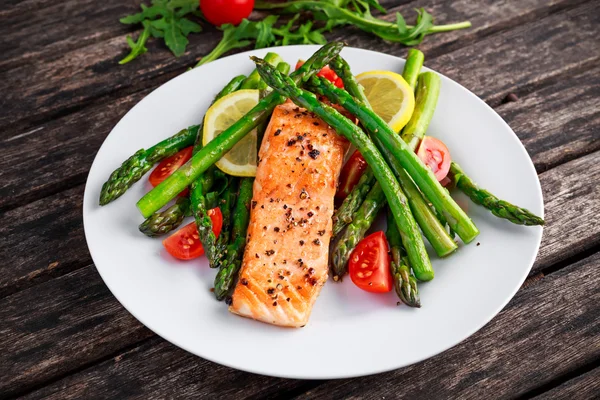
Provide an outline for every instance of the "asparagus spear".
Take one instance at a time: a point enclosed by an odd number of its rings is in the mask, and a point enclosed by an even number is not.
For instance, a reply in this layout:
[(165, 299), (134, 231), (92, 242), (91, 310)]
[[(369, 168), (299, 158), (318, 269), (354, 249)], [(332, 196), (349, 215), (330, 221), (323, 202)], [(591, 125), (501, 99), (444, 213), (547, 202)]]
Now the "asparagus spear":
[(175, 204), (163, 211), (159, 211), (155, 213), (139, 225), (139, 230), (147, 236), (151, 237), (155, 237), (163, 235), (175, 229), (180, 225), (184, 218), (189, 212), (189, 201), (188, 197), (180, 197)]
[(436, 73), (430, 72), (424, 72), (419, 75), (416, 88), (415, 101), (415, 107), (412, 115), (409, 121), (402, 131), (401, 137), (413, 151), (417, 148), (426, 131), (433, 116), (438, 100), (441, 84), (441, 79)]
[(352, 222), (354, 214), (355, 214), (371, 189), (377, 182), (371, 169), (367, 168), (353, 189), (344, 200), (333, 216), (333, 226), (332, 233), (335, 238), (348, 224)]
[(233, 216), (233, 225), (231, 235), (233, 241), (227, 246), (226, 257), (221, 266), (216, 276), (214, 286), (214, 292), (218, 300), (223, 300), (233, 287), (238, 272), (241, 265), (243, 251), (245, 247), (246, 239), (246, 234), (249, 221), (250, 211), (250, 205), (253, 193), (253, 186), (254, 178), (243, 178), (241, 180), (238, 197)]
[(517, 206), (498, 198), (486, 190), (478, 187), (471, 179), (461, 168), (457, 163), (452, 162), (449, 176), (458, 188), (466, 194), (475, 203), (481, 205), (489, 210), (497, 217), (506, 219), (515, 224), (532, 226), (539, 225), (544, 225), (544, 220), (526, 209)]
[[(411, 148), (390, 129), (384, 121), (371, 110), (356, 100), (344, 90), (337, 88), (327, 80), (315, 77), (310, 80), (310, 86), (320, 94), (324, 95), (334, 102), (342, 106), (358, 118), (362, 125), (372, 136), (378, 138), (379, 145), (389, 150), (392, 155), (407, 172), (424, 194), (438, 211), (444, 215), (450, 226), (461, 238), (465, 243), (469, 243), (478, 235), (479, 231), (470, 219), (451, 197), (448, 192), (437, 180), (431, 169), (424, 165)], [(415, 269), (415, 264), (411, 258), (411, 264)], [(374, 166), (367, 160), (372, 169)], [(399, 227), (401, 234), (403, 229)], [(411, 251), (407, 248), (410, 256)]]
[(340, 280), (347, 272), (347, 265), (350, 255), (372, 224), (379, 212), (385, 204), (386, 197), (380, 185), (377, 184), (371, 189), (355, 214), (351, 223), (347, 225), (341, 234), (332, 245), (330, 251), (330, 263), (332, 268), (334, 282)]
[[(255, 69), (244, 81), (239, 89), (263, 89), (267, 86), (262, 82), (258, 73)], [(270, 52), (264, 56), (265, 61), (274, 66), (276, 66), (283, 61), (281, 57), (276, 53)]]
[(162, 141), (146, 150), (140, 149), (133, 155), (123, 162), (121, 166), (111, 173), (110, 177), (102, 186), (99, 203), (101, 205), (105, 205), (119, 197), (152, 168), (154, 164), (164, 159), (173, 155), (184, 148), (192, 145), (197, 135), (199, 129), (199, 125), (194, 125), (180, 131), (171, 137)]
[[(197, 153), (183, 166), (138, 201), (137, 206), (141, 213), (146, 217), (161, 208), (198, 177), (202, 173), (217, 161), (249, 132), (270, 116), (274, 107), (284, 102), (286, 98), (277, 93), (272, 93), (259, 101), (259, 103), (243, 117), (218, 136)], [(311, 76), (316, 73), (334, 57), (338, 55), (345, 44), (339, 42), (330, 42), (322, 47), (297, 70), (289, 76), (298, 83), (304, 82)]]
[[(217, 238), (212, 229), (212, 221), (208, 213), (209, 208), (207, 196), (214, 181), (216, 167), (213, 165), (207, 169), (204, 173), (199, 175), (190, 185), (190, 207), (197, 226), (200, 241), (203, 247), (211, 268), (217, 267), (220, 257), (220, 253), (217, 244)], [(232, 79), (217, 95), (213, 101), (213, 103), (224, 96), (234, 92), (244, 84), (243, 74)], [(202, 150), (202, 132), (199, 132), (193, 151), (195, 155)]]
[(419, 76), (419, 74), (424, 62), (424, 54), (420, 50), (416, 49), (410, 49), (408, 52), (406, 62), (403, 71), (402, 76), (414, 91), (417, 84), (417, 80)]
[[(415, 218), (422, 230), (425, 236), (432, 245), (438, 256), (443, 257), (448, 255), (456, 250), (457, 246), (432, 211), (427, 202), (410, 177), (403, 168), (391, 166), (402, 189), (407, 197), (409, 205)], [(330, 65), (343, 80), (346, 90), (360, 101), (365, 97), (351, 72), (350, 68), (346, 61), (339, 56)], [(412, 80), (416, 80), (415, 76), (418, 76), (420, 67), (419, 63), (422, 63), (422, 53), (419, 51), (410, 54), (403, 75)], [(387, 149), (382, 149), (382, 153), (389, 163), (389, 154), (386, 156)], [(420, 274), (416, 276), (429, 277), (429, 272), (424, 270), (424, 275)], [(365, 106), (370, 108), (367, 102)], [(380, 184), (374, 183), (375, 187)]]
[(232, 212), (236, 202), (236, 198), (240, 179), (232, 177), (229, 184), (223, 193), (219, 196), (218, 205), (221, 211), (223, 218), (221, 232), (217, 240), (216, 246), (218, 250), (219, 264), (225, 255), (226, 248), (230, 241), (230, 233), (232, 226)]
[[(320, 102), (314, 94), (298, 88), (290, 78), (280, 74), (273, 68), (263, 61), (257, 58), (253, 58), (264, 81), (276, 91), (282, 95), (288, 97), (296, 104), (316, 114), (340, 134), (348, 139), (361, 153), (370, 166), (386, 197), (400, 231), (403, 235), (403, 243), (406, 243), (407, 251), (411, 264), (424, 270), (429, 269), (433, 272), (420, 232), (411, 212), (407, 205), (407, 200), (393, 174), (376, 148), (365, 133), (355, 124), (332, 107)], [(430, 279), (434, 278), (432, 273)]]
[(386, 235), (390, 249), (391, 259), (390, 268), (394, 283), (395, 290), (402, 302), (412, 307), (421, 307), (416, 280), (411, 272), (406, 259), (402, 257), (402, 247), (400, 234), (394, 222), (393, 215), (389, 212), (387, 214), (387, 230)]

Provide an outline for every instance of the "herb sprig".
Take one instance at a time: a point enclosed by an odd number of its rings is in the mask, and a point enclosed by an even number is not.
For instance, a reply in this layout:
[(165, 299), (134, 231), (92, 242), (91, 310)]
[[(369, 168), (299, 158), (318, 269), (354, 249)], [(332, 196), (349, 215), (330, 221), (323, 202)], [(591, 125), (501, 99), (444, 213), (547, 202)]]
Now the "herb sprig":
[(145, 44), (150, 35), (156, 38), (163, 38), (166, 45), (172, 52), (177, 57), (184, 54), (188, 41), (187, 36), (191, 33), (201, 32), (202, 28), (198, 23), (187, 18), (190, 15), (199, 15), (197, 10), (199, 5), (198, 0), (152, 0), (151, 6), (141, 5), (141, 12), (121, 18), (120, 22), (124, 24), (135, 24), (142, 23), (144, 30), (135, 43), (131, 37), (127, 37), (127, 42), (132, 51), (123, 59), (118, 63), (123, 64), (129, 62), (147, 51)]
[[(419, 44), (427, 35), (467, 28), (471, 26), (469, 21), (447, 25), (434, 25), (433, 16), (423, 9), (418, 9), (415, 25), (408, 25), (400, 13), (396, 13), (396, 22), (390, 22), (372, 15), (371, 9), (384, 13), (388, 13), (376, 0), (294, 0), (281, 3), (255, 2), (255, 8), (297, 14), (285, 24), (277, 24), (279, 16), (270, 15), (259, 21), (252, 21), (245, 19), (237, 26), (226, 24), (220, 27), (223, 33), (222, 39), (210, 53), (200, 59), (196, 66), (215, 60), (231, 50), (253, 45), (256, 49), (273, 46), (299, 44), (326, 44), (324, 33), (339, 25), (353, 25), (364, 31), (371, 33), (387, 41), (412, 46)], [(119, 63), (124, 64), (147, 52), (146, 43), (150, 36), (163, 39), (168, 48), (178, 57), (185, 52), (189, 34), (200, 32), (202, 27), (189, 17), (199, 17), (198, 0), (151, 0), (151, 6), (141, 5), (141, 12), (120, 19), (123, 24), (142, 24), (144, 29), (136, 41), (128, 36), (127, 42), (132, 51)], [(311, 12), (312, 19), (299, 24), (300, 12)]]

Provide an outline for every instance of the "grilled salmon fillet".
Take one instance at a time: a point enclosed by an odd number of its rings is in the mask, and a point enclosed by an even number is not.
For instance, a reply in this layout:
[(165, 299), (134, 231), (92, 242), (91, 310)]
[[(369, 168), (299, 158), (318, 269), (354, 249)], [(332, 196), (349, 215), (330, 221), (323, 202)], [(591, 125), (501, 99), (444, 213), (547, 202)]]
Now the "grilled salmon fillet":
[(229, 309), (233, 313), (272, 324), (291, 327), (302, 327), (307, 323), (314, 303), (328, 276), (328, 251), (331, 235), (336, 185), (348, 143), (323, 121), (307, 111), (288, 102), (277, 107), (274, 111), (262, 142), (254, 187), (247, 241), (238, 283), (234, 291)]

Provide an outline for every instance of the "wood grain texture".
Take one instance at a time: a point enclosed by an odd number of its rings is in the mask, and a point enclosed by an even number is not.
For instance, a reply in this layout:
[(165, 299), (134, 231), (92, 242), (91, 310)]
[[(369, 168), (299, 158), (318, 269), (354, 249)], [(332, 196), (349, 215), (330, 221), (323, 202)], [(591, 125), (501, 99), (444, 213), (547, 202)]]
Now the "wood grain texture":
[(136, 11), (136, 5), (132, 2), (125, 2), (121, 0), (107, 0), (100, 2), (89, 0), (69, 0), (54, 3), (48, 7), (30, 5), (29, 9), (19, 12), (4, 12), (9, 15), (0, 15), (4, 30), (7, 34), (0, 36), (0, 48), (3, 52), (0, 62), (0, 69), (8, 69), (18, 67), (28, 63), (50, 60), (61, 56), (64, 52), (72, 50), (119, 35), (123, 35), (133, 29), (118, 22), (118, 18)]
[[(522, 393), (560, 373), (600, 357), (600, 324), (596, 317), (600, 311), (600, 276), (595, 272), (600, 265), (600, 254), (592, 257), (549, 276), (518, 293), (504, 311), (483, 329), (463, 343), (440, 355), (413, 366), (373, 377), (325, 382), (301, 397), (310, 399), (452, 398), (502, 398)], [(150, 399), (213, 396), (218, 393), (219, 397), (240, 399), (257, 397), (256, 391), (260, 387), (261, 395), (267, 395), (276, 385), (279, 392), (298, 386), (299, 382), (254, 376), (211, 364), (164, 343), (155, 346), (143, 345), (134, 350), (53, 383), (25, 397), (31, 399), (123, 398), (139, 398)]]
[[(220, 32), (208, 29), (201, 36), (201, 40), (194, 40), (185, 55), (176, 60), (168, 51), (156, 51), (161, 45), (154, 41), (149, 44), (149, 52), (135, 62), (120, 67), (115, 63), (126, 53), (123, 47), (124, 35), (61, 54), (59, 58), (47, 62), (33, 63), (7, 71), (0, 82), (0, 91), (7, 94), (3, 102), (6, 113), (0, 116), (0, 127), (13, 124), (21, 130), (27, 130), (50, 117), (87, 104), (92, 100), (118, 90), (127, 93), (158, 85), (157, 77), (184, 71), (201, 54), (206, 54), (219, 40)], [(447, 71), (443, 68), (449, 60), (432, 61), (431, 66), (443, 73), (449, 72), (453, 78), (461, 78), (464, 73), (464, 60), (469, 60), (469, 64), (478, 64), (480, 68), (469, 72), (469, 81), (457, 79), (468, 87), (490, 81), (489, 76), (481, 77), (476, 74), (489, 72), (491, 59), (507, 72), (525, 71), (538, 72), (537, 80), (545, 79), (599, 57), (594, 39), (598, 32), (597, 10), (592, 3), (527, 24), (514, 30), (513, 36), (496, 35), (462, 49), (454, 57), (455, 66)], [(540, 46), (540, 54), (554, 61), (534, 63), (520, 53)], [(382, 44), (386, 52), (400, 55), (406, 53), (406, 48)], [(350, 45), (377, 48), (378, 39), (371, 38), (372, 42), (349, 41)], [(448, 19), (463, 18), (467, 11), (455, 16), (448, 9)], [(511, 87), (504, 76), (502, 88), (507, 89)], [(445, 35), (439, 35), (435, 40), (444, 40)], [(341, 32), (346, 35), (347, 29), (343, 27)], [(478, 94), (486, 94), (482, 87)], [(504, 12), (512, 7), (504, 7)]]
[(84, 235), (82, 217), (83, 185), (8, 212), (3, 215), (3, 220), (15, 222), (0, 225), (0, 256), (5, 261), (0, 266), (0, 297), (13, 293), (20, 289), (82, 267), (91, 262)]
[(569, 380), (558, 386), (538, 396), (534, 397), (535, 400), (582, 400), (597, 399), (600, 395), (600, 367), (598, 367), (586, 373)]
[(536, 167), (538, 173), (586, 154), (600, 150), (600, 64), (581, 73), (566, 76), (554, 84), (539, 89), (522, 97), (517, 101), (501, 105), (495, 109), (510, 125), (526, 147)]
[(59, 376), (68, 371), (121, 349), (128, 344), (136, 342), (154, 335), (125, 310), (109, 291), (92, 265), (4, 299), (0, 303), (0, 334), (2, 338), (0, 344), (0, 391), (4, 396), (12, 394), (20, 388), (33, 386), (53, 376)]
[[(116, 301), (104, 286), (92, 265), (80, 270), (9, 296), (2, 300), (0, 307), (5, 313), (0, 315), (2, 321), (11, 321), (4, 332), (0, 331), (8, 339), (7, 343), (15, 342), (14, 338), (19, 338), (19, 350), (13, 358), (5, 359), (11, 352), (0, 352), (0, 365), (8, 365), (4, 390), (16, 390), (29, 382), (39, 383), (107, 356), (118, 348), (134, 345), (138, 340), (141, 325), (128, 317), (128, 312), (116, 305)], [(547, 218), (549, 225), (545, 232), (538, 260), (534, 266), (532, 274), (600, 242), (600, 216), (599, 187), (586, 191), (581, 189), (587, 185), (579, 178), (585, 173), (600, 174), (599, 152), (562, 165), (541, 175), (542, 184), (546, 193), (546, 202), (554, 205), (548, 208)], [(44, 201), (50, 205), (49, 210), (56, 208), (58, 203), (63, 209), (62, 226), (71, 225), (69, 230), (78, 240), (63, 248), (58, 238), (56, 242), (48, 241), (39, 250), (40, 256), (26, 252), (33, 245), (20, 235), (11, 234), (5, 249), (15, 249), (17, 253), (23, 254), (16, 274), (4, 265), (0, 266), (0, 276), (12, 277), (22, 285), (38, 283), (76, 263), (91, 262), (83, 237), (80, 215), (80, 195), (77, 188), (74, 192), (52, 202), (46, 199), (31, 204), (27, 210), (37, 210)], [(94, 288), (80, 292), (94, 294), (90, 300), (81, 299), (78, 306), (65, 315), (60, 325), (46, 330), (43, 322), (28, 330), (22, 330), (26, 319), (45, 321), (58, 312), (51, 301), (43, 308), (39, 308), (39, 301), (31, 301), (33, 296), (44, 298), (78, 298), (76, 293), (70, 293), (75, 282), (86, 280)], [(93, 348), (93, 352), (83, 352), (76, 357), (64, 354), (64, 344), (72, 341), (83, 348)], [(47, 210), (48, 216), (38, 215), (39, 219), (49, 225), (48, 230), (60, 229), (61, 224), (52, 212)], [(61, 262), (52, 270), (47, 270), (44, 255), (54, 255)], [(26, 276), (27, 265), (38, 274), (32, 282), (19, 277)], [(104, 310), (111, 310), (112, 318), (95, 318)], [(46, 343), (43, 353), (35, 357), (38, 342)], [(119, 325), (119, 332), (115, 333), (111, 319), (126, 321)], [(63, 366), (66, 356), (70, 360), (67, 366)], [(569, 195), (568, 189), (573, 190), (573, 195)], [(0, 392), (4, 389), (0, 381)], [(64, 306), (60, 302), (58, 309)], [(112, 310), (116, 306), (120, 311)]]
[(600, 185), (593, 183), (594, 177), (600, 176), (600, 152), (596, 152), (589, 155), (569, 162), (540, 175), (545, 205), (547, 212), (545, 216), (546, 224), (539, 252), (532, 271), (535, 272), (567, 259), (577, 254), (597, 247), (600, 241)]

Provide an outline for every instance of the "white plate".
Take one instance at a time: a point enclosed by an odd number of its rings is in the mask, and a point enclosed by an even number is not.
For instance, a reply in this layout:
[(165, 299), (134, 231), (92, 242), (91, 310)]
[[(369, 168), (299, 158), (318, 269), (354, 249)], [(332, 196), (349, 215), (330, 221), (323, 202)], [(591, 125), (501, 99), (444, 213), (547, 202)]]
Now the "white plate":
[[(535, 259), (542, 236), (541, 227), (520, 227), (496, 218), (482, 208), (468, 204), (469, 212), (482, 233), (471, 245), (461, 247), (457, 253), (446, 259), (431, 258), (437, 276), (432, 282), (420, 284), (421, 310), (398, 305), (395, 294), (375, 295), (358, 290), (348, 278), (341, 285), (328, 281), (314, 307), (309, 324), (301, 329), (279, 328), (229, 314), (224, 303), (217, 302), (211, 292), (215, 271), (208, 268), (205, 259), (181, 263), (166, 254), (159, 240), (150, 239), (139, 233), (136, 226), (144, 220), (134, 204), (150, 187), (145, 177), (116, 201), (104, 207), (98, 207), (100, 188), (111, 172), (139, 148), (148, 147), (187, 126), (199, 123), (213, 96), (235, 75), (249, 73), (253, 67), (248, 55), (264, 56), (269, 48), (226, 57), (185, 73), (159, 87), (128, 112), (112, 131), (100, 149), (90, 171), (85, 191), (83, 212), (86, 238), (95, 264), (107, 286), (128, 311), (154, 332), (183, 349), (214, 362), (255, 373), (288, 378), (324, 379), (360, 376), (396, 369), (431, 357), (461, 342), (490, 321), (509, 301), (525, 279)], [(539, 215), (543, 214), (542, 192), (533, 164), (513, 131), (490, 107), (466, 89), (446, 77), (442, 77), (442, 88), (438, 106), (428, 132), (444, 141), (457, 161), (482, 185), (503, 198), (528, 208)], [(347, 47), (342, 53), (357, 74), (369, 70), (402, 71), (404, 60), (389, 55)], [(290, 46), (273, 49), (293, 66), (299, 58), (307, 59), (318, 46)]]

